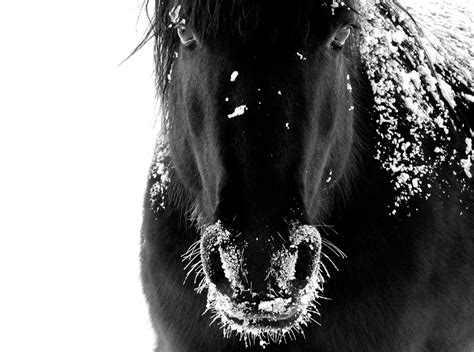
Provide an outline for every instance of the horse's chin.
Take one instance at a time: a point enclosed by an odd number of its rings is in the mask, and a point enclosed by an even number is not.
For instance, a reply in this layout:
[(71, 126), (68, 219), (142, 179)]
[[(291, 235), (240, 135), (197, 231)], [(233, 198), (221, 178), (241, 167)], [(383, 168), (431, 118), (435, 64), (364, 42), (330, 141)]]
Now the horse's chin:
[(221, 325), (226, 335), (231, 335), (233, 332), (249, 341), (258, 338), (262, 340), (271, 340), (278, 343), (286, 339), (287, 334), (291, 340), (294, 332), (302, 332), (301, 326), (307, 324), (310, 320), (314, 320), (310, 316), (315, 309), (313, 305), (314, 293), (307, 290), (302, 290), (301, 295), (297, 294), (287, 298), (270, 298), (265, 300), (245, 301), (237, 302), (226, 295), (221, 293), (211, 285), (208, 292), (208, 308), (212, 308), (216, 319), (220, 319)]

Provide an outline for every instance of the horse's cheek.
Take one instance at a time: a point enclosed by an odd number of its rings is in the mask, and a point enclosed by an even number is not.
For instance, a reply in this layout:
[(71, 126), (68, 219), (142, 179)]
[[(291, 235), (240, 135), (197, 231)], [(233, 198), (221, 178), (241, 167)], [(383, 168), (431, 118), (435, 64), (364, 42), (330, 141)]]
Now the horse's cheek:
[(181, 143), (175, 143), (171, 149), (171, 153), (172, 163), (175, 170), (177, 174), (179, 179), (188, 190), (195, 194), (199, 192), (201, 186), (200, 185), (198, 168), (195, 161), (192, 157), (192, 151), (190, 145), (186, 139), (181, 139)]

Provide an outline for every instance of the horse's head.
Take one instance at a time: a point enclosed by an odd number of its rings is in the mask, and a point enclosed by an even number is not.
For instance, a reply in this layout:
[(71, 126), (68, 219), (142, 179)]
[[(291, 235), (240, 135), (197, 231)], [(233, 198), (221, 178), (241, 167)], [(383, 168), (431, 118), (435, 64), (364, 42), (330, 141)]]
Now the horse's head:
[(333, 203), (334, 190), (348, 171), (353, 141), (353, 102), (348, 64), (350, 33), (356, 23), (355, 12), (346, 6), (332, 7), (332, 2), (300, 1), (293, 5), (280, 1), (184, 1), (163, 6), (161, 16), (167, 20), (163, 33), (162, 47), (168, 40), (167, 53), (160, 56), (167, 79), (161, 82), (166, 91), (167, 127), (172, 162), (178, 178), (195, 200), (195, 215), (201, 228), (200, 254), (204, 271), (209, 303), (228, 328), (256, 335), (266, 332), (277, 336), (310, 319), (309, 315), (322, 284), (320, 257), (322, 240), (318, 227)]

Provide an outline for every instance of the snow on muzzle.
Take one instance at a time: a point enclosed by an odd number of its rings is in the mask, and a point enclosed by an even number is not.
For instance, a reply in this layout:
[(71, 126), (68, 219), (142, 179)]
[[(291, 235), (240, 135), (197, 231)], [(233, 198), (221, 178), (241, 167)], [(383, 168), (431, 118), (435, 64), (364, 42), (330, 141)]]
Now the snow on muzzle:
[(320, 271), (321, 237), (316, 227), (308, 225), (295, 225), (290, 228), (288, 239), (284, 240), (277, 235), (263, 238), (254, 237), (241, 240), (241, 236), (226, 229), (220, 221), (209, 226), (203, 231), (200, 243), (200, 251), (202, 264), (205, 275), (205, 284), (208, 291), (208, 300), (207, 309), (215, 313), (215, 319), (220, 319), (226, 335), (230, 335), (234, 331), (241, 335), (254, 338), (266, 336), (277, 342), (285, 338), (285, 334), (293, 330), (300, 331), (302, 326), (312, 320), (311, 313), (318, 313), (314, 304), (322, 289), (323, 280)]

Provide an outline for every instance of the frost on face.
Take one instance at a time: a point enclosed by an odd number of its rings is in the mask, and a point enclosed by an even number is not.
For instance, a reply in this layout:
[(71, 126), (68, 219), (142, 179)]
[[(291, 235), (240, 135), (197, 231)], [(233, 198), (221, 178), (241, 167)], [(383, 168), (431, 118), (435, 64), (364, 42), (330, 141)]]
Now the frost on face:
[(243, 269), (243, 249), (238, 248), (234, 245), (227, 245), (225, 248), (219, 247), (219, 251), (225, 276), (229, 281), (232, 287), (237, 288), (243, 290), (243, 286), (241, 284), (241, 280), (237, 277), (236, 273), (238, 273), (241, 268)]
[[(472, 159), (468, 158), (461, 160), (455, 159), (451, 139), (461, 128), (465, 130), (466, 126), (460, 121), (453, 120), (451, 110), (467, 104), (465, 96), (472, 94), (472, 70), (466, 57), (466, 53), (462, 54), (455, 48), (460, 44), (436, 39), (431, 35), (421, 31), (412, 20), (396, 7), (392, 1), (377, 1), (362, 6), (361, 26), (362, 30), (360, 52), (368, 73), (375, 102), (376, 130), (378, 138), (375, 158), (381, 162), (382, 168), (392, 175), (392, 181), (396, 191), (395, 208), (407, 203), (413, 196), (428, 198), (430, 194), (427, 190), (428, 186), (434, 179), (439, 166), (448, 162), (453, 163), (454, 168), (463, 168), (469, 178)], [(462, 87), (461, 91), (453, 87)], [(436, 34), (440, 39), (444, 36)]]
[(265, 312), (283, 314), (286, 312), (287, 308), (290, 304), (291, 302), (291, 298), (284, 299), (282, 298), (277, 298), (275, 299), (270, 301), (266, 301), (260, 302), (258, 306), (258, 310)]
[(152, 185), (149, 191), (149, 193), (152, 209), (156, 211), (165, 209), (165, 203), (166, 195), (170, 180), (169, 173), (169, 167), (170, 163), (169, 156), (169, 149), (167, 143), (162, 139), (157, 144), (155, 150), (154, 159), (149, 174), (149, 178), (152, 182)]
[[(183, 257), (189, 261), (187, 267), (193, 268), (203, 277), (197, 291), (201, 292), (207, 288), (207, 311), (211, 311), (214, 317), (213, 321), (219, 320), (225, 337), (235, 334), (248, 346), (257, 343), (265, 345), (271, 342), (279, 343), (294, 338), (296, 332), (302, 333), (302, 327), (314, 320), (311, 315), (317, 313), (316, 300), (321, 294), (324, 281), (320, 263), (322, 240), (318, 230), (313, 226), (293, 224), (290, 232), (289, 247), (280, 251), (273, 255), (270, 269), (265, 280), (270, 278), (277, 282), (277, 286), (265, 294), (250, 291), (250, 297), (254, 297), (256, 301), (235, 299), (235, 295), (229, 296), (220, 292), (214, 284), (204, 274), (201, 263), (196, 260), (199, 256), (199, 249), (204, 247), (209, 251), (218, 248), (220, 255), (224, 272), (235, 292), (249, 292), (241, 283), (242, 278), (238, 275), (239, 269), (244, 272), (242, 277), (246, 277), (245, 263), (243, 259), (243, 252), (246, 248), (246, 243), (238, 245), (233, 244), (234, 236), (219, 221), (205, 229), (206, 236), (216, 241), (197, 241)], [(308, 274), (306, 287), (300, 288), (297, 296), (292, 295), (294, 288), (289, 286), (289, 282), (295, 279), (295, 269), (297, 258), (298, 246), (305, 243), (314, 253), (315, 266)], [(261, 326), (257, 313), (265, 315), (265, 319), (278, 321), (278, 317), (284, 316), (295, 317), (291, 325), (284, 327)]]
[(319, 271), (319, 267), (321, 247), (321, 237), (316, 227), (305, 225), (303, 226), (294, 226), (294, 228), (291, 232), (290, 241), (291, 245), (287, 248), (277, 251), (272, 255), (271, 266), (267, 273), (267, 277), (273, 277), (282, 292), (289, 293), (290, 287), (288, 286), (295, 278), (296, 265), (298, 258), (298, 246), (304, 242), (310, 249), (313, 254), (316, 265), (312, 274), (313, 276)]
[(244, 290), (240, 273), (245, 276), (245, 271), (243, 259), (244, 246), (237, 246), (232, 240), (230, 231), (225, 228), (219, 220), (213, 225), (208, 226), (205, 230), (206, 236), (210, 236), (216, 240), (206, 244), (201, 241), (200, 247), (208, 246), (205, 249), (201, 248), (205, 253), (209, 253), (218, 249), (222, 267), (225, 276), (234, 290)]

